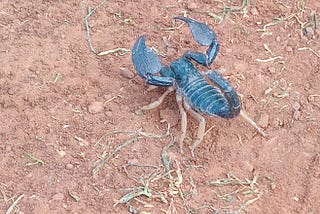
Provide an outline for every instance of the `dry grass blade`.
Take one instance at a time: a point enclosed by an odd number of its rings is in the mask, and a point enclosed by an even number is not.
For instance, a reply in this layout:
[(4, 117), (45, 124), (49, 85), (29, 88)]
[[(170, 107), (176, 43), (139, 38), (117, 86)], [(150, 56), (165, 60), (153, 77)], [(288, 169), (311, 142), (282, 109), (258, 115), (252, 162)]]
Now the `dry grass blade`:
[(243, 204), (242, 204), (238, 210), (237, 211), (239, 212), (246, 209), (250, 204), (252, 204), (260, 198), (262, 194), (258, 194), (257, 197), (254, 198), (247, 201)]
[(135, 137), (133, 138), (132, 138), (128, 140), (124, 143), (119, 146), (109, 155), (100, 161), (97, 166), (93, 169), (92, 174), (93, 172), (93, 175), (97, 174), (100, 169), (108, 162), (110, 158), (114, 156), (117, 152), (121, 151), (122, 149), (135, 142), (142, 138), (143, 137)]
[(12, 204), (8, 209), (6, 212), (6, 214), (10, 214), (13, 213), (14, 209), (19, 202), (24, 196), (24, 194), (23, 194), (19, 196)]
[(140, 183), (140, 186), (131, 188), (133, 190), (120, 198), (122, 199), (117, 200), (114, 206), (116, 206), (119, 204), (127, 203), (131, 200), (134, 199), (139, 200), (142, 204), (144, 202), (138, 199), (138, 197), (143, 195), (149, 198), (153, 197), (157, 197), (161, 199), (159, 200), (165, 201), (167, 201), (166, 200), (162, 194), (157, 195), (157, 191), (151, 190), (150, 185), (155, 178), (159, 175), (159, 168), (154, 166), (147, 165), (131, 164), (133, 166), (141, 167), (145, 167), (150, 168), (148, 167), (156, 168), (152, 173), (146, 176), (139, 175), (139, 178), (135, 178), (131, 175), (127, 171), (126, 167), (124, 167), (126, 175), (130, 178)]
[(95, 146), (100, 144), (102, 140), (109, 136), (115, 135), (118, 134), (134, 134), (137, 132), (135, 131), (131, 131), (119, 130), (116, 130), (108, 132), (101, 136), (97, 142), (96, 141)]
[(117, 130), (109, 132), (105, 134), (99, 139), (95, 145), (100, 144), (100, 143), (105, 137), (110, 136), (116, 134), (120, 134), (122, 133), (134, 135), (134, 137), (126, 141), (122, 144), (117, 147), (111, 154), (101, 160), (98, 164), (93, 170), (93, 175), (95, 175), (103, 166), (105, 164), (109, 161), (109, 159), (124, 148), (133, 143), (137, 141), (142, 138), (157, 138), (159, 139), (164, 138), (170, 135), (170, 125), (168, 125), (166, 134), (160, 135), (152, 133), (144, 132), (140, 129), (136, 131), (125, 131)]
[(229, 6), (223, 5), (221, 8), (221, 12), (218, 12), (218, 14), (216, 14), (212, 12), (207, 12), (207, 15), (210, 17), (214, 18), (219, 24), (225, 19), (232, 14), (237, 13), (242, 13), (245, 17), (247, 13), (247, 9), (246, 9), (249, 4), (249, 0), (242, 0), (242, 2), (241, 6)]
[[(91, 41), (90, 30), (89, 21), (89, 17), (95, 12), (109, 0), (105, 0), (91, 10), (89, 6), (88, 11), (88, 12), (84, 19), (85, 27), (86, 31), (86, 35), (88, 44), (91, 51), (96, 54), (96, 50), (94, 49)], [(96, 55), (101, 56), (110, 54), (115, 53), (119, 53), (119, 55), (123, 55), (131, 51), (129, 50), (131, 49), (121, 48), (116, 48), (114, 49), (113, 49), (101, 52)]]
[[(134, 186), (131, 191), (115, 202), (114, 206), (120, 204), (127, 203), (133, 199), (140, 202), (146, 206), (152, 207), (152, 204), (147, 204), (138, 197), (140, 196), (145, 196), (154, 199), (158, 199), (167, 205), (169, 203), (168, 196), (177, 197), (175, 196), (182, 198), (184, 201), (184, 196), (182, 191), (180, 187), (183, 181), (183, 176), (179, 161), (175, 161), (174, 169), (170, 170), (171, 164), (171, 158), (167, 154), (167, 149), (171, 147), (174, 144), (173, 137), (170, 144), (163, 148), (162, 153), (163, 162), (165, 169), (158, 167), (146, 164), (140, 165), (142, 164), (130, 163), (123, 168), (127, 176), (137, 182), (140, 183), (138, 187)], [(143, 173), (142, 174), (135, 168), (128, 170), (127, 166), (141, 167), (148, 168), (155, 168), (152, 173), (148, 173), (146, 169), (142, 169)], [(176, 207), (174, 205), (174, 198), (171, 198), (171, 201), (166, 213), (177, 213)], [(139, 176), (134, 176), (133, 173), (137, 174)], [(159, 186), (161, 188), (159, 191)]]
[(261, 36), (262, 38), (263, 36), (263, 35), (267, 34), (266, 32), (268, 32), (267, 28), (269, 28), (269, 27), (277, 25), (284, 21), (288, 19), (289, 18), (274, 18), (272, 22), (266, 24), (260, 29), (256, 31), (259, 32), (264, 32)]
[(319, 27), (319, 22), (318, 17), (314, 11), (311, 16), (312, 18), (311, 17), (312, 20), (311, 21), (314, 25), (315, 29), (318, 29)]
[(88, 12), (84, 19), (86, 32), (87, 41), (89, 45), (90, 50), (94, 53), (96, 53), (95, 49), (93, 47), (91, 42), (90, 29), (88, 21), (91, 15), (94, 13), (102, 6), (107, 2), (110, 0), (105, 0), (101, 2), (95, 7), (91, 10), (89, 6), (88, 11)]
[(170, 125), (168, 124), (167, 130), (166, 134), (159, 135), (157, 134), (140, 131), (142, 130), (141, 128), (137, 130), (133, 131), (123, 130), (115, 130), (108, 132), (101, 136), (97, 142), (96, 141), (95, 146), (100, 144), (102, 140), (109, 136), (115, 135), (118, 134), (127, 134), (137, 136), (141, 136), (149, 138), (164, 138), (170, 135)]
[(86, 19), (88, 19), (92, 14), (96, 12), (96, 10), (97, 10), (107, 2), (110, 0), (105, 0), (101, 2), (95, 7), (91, 10), (90, 11), (85, 18)]
[[(143, 165), (138, 163), (131, 163), (131, 162), (123, 166), (124, 171), (128, 177), (137, 182), (142, 179), (146, 179), (151, 178), (157, 174), (159, 170), (159, 167), (151, 165), (145, 164), (147, 165)], [(146, 168), (151, 168), (155, 169), (148, 174), (149, 175), (143, 176), (138, 173), (140, 175), (135, 177), (135, 176), (130, 175), (130, 173), (128, 171), (128, 167), (134, 167), (148, 169)], [(139, 170), (135, 170), (133, 171), (137, 171)]]
[(0, 11), (0, 15), (9, 15), (9, 14), (2, 10)]
[(173, 146), (175, 143), (173, 135), (170, 132), (169, 135), (171, 139), (169, 144), (162, 149), (161, 156), (162, 163), (164, 166), (167, 173), (168, 173), (169, 179), (173, 177), (171, 175), (170, 172), (170, 168), (172, 160), (170, 156), (169, 156), (167, 152), (169, 148)]
[(320, 51), (316, 51), (309, 47), (301, 47), (303, 48), (298, 48), (299, 51), (308, 50), (312, 52), (313, 54), (319, 58), (320, 58)]
[[(269, 62), (279, 59), (283, 59), (283, 58), (282, 56), (278, 56), (271, 51), (267, 44), (264, 44), (264, 46), (265, 50), (273, 57), (266, 59), (256, 59), (256, 61), (266, 63), (264, 62)], [(283, 60), (282, 63), (284, 63)]]
[(251, 186), (255, 184), (256, 184), (257, 177), (255, 175), (252, 180), (247, 179), (243, 180), (241, 180), (234, 175), (231, 172), (227, 174), (227, 178), (219, 179), (210, 181), (209, 183), (210, 185), (219, 186), (231, 185), (232, 186), (238, 186), (238, 185), (242, 186), (246, 185), (247, 186)]
[[(290, 96), (291, 87), (292, 83), (287, 83), (287, 81), (283, 79), (282, 79), (272, 82), (272, 84), (269, 88), (264, 91), (265, 95), (267, 95), (267, 99), (263, 102), (266, 102), (262, 105), (265, 107), (272, 103), (277, 103), (281, 100), (286, 98)], [(283, 107), (282, 107), (278, 110), (281, 111)]]
[(88, 13), (84, 20), (85, 24), (86, 33), (87, 41), (90, 49), (93, 53), (97, 53), (96, 52), (92, 45), (90, 33), (90, 29), (88, 19), (89, 17), (92, 13), (89, 7), (88, 9)]
[(256, 59), (256, 61), (261, 62), (269, 62), (279, 59), (283, 59), (283, 57), (279, 56), (275, 56), (277, 57), (273, 57), (266, 59)]
[(35, 165), (37, 164), (44, 165), (44, 161), (36, 157), (25, 151), (23, 151), (23, 154), (27, 157), (34, 161), (35, 162), (26, 164), (28, 166)]
[(184, 24), (184, 23), (181, 24), (177, 26), (174, 26), (174, 25), (171, 27), (164, 28), (160, 28), (160, 30), (168, 32), (177, 30), (181, 28)]
[(151, 197), (151, 193), (147, 186), (143, 187), (138, 187), (136, 188), (132, 191), (122, 197), (121, 199), (117, 200), (115, 204), (113, 205), (114, 207), (118, 205), (119, 204), (127, 203), (128, 202), (132, 199), (142, 195), (144, 195), (149, 198)]
[(243, 11), (249, 4), (249, 0), (242, 0), (242, 2), (241, 6), (236, 6), (232, 7), (224, 6), (223, 9), (224, 11), (231, 12), (243, 12)]
[(0, 191), (2, 195), (4, 201), (7, 202), (8, 200), (7, 196), (4, 190), (0, 189)]
[(56, 83), (60, 80), (62, 79), (62, 74), (58, 72), (59, 73), (56, 73), (52, 82), (52, 83)]
[(81, 200), (80, 197), (76, 195), (71, 193), (69, 189), (68, 192), (69, 196), (77, 202), (79, 202)]
[(166, 212), (164, 213), (169, 214), (177, 214), (177, 210), (175, 206), (174, 205), (174, 199), (172, 198), (169, 206)]
[[(238, 178), (231, 173), (228, 173), (226, 178), (214, 180), (210, 181), (208, 184), (216, 187), (220, 187), (224, 191), (229, 191), (229, 193), (219, 194), (215, 191), (218, 201), (229, 202), (231, 206), (226, 210), (230, 213), (239, 213), (245, 210), (248, 206), (256, 201), (260, 198), (262, 194), (257, 188), (257, 180), (258, 178), (255, 174), (251, 180), (246, 178), (242, 180)], [(248, 198), (245, 202), (241, 204), (240, 203), (244, 198)], [(228, 190), (228, 186), (232, 188), (231, 192)], [(231, 207), (236, 208), (235, 210), (232, 210)]]
[(119, 53), (119, 55), (123, 55), (131, 51), (130, 49), (122, 48), (117, 48), (113, 49), (101, 52), (96, 55), (101, 56), (112, 54), (115, 53)]
[(166, 149), (163, 149), (161, 153), (161, 158), (163, 166), (164, 165), (166, 172), (169, 172), (170, 170), (171, 161), (172, 161), (170, 157), (167, 153)]

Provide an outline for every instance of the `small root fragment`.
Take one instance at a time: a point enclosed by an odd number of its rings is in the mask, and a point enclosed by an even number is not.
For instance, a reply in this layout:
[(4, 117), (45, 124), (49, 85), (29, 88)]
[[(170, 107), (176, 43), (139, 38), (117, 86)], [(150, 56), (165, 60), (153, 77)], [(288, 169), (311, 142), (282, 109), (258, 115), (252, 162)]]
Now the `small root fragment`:
[(10, 214), (14, 212), (14, 209), (22, 198), (24, 197), (24, 194), (23, 194), (19, 196), (12, 204), (8, 209), (6, 212), (6, 214)]
[(263, 137), (267, 137), (267, 134), (253, 121), (242, 109), (240, 112), (240, 116), (246, 121), (254, 127)]

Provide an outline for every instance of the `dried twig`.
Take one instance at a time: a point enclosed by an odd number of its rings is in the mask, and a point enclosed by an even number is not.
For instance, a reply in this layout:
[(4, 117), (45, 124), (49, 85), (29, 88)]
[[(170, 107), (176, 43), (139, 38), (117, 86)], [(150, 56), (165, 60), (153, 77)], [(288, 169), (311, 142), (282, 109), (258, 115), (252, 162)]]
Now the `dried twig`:
[(11, 214), (18, 203), (24, 196), (24, 194), (23, 194), (19, 196), (12, 204), (8, 209), (6, 212), (6, 214)]
[(93, 53), (97, 53), (96, 52), (92, 45), (91, 40), (90, 31), (89, 22), (88, 22), (91, 15), (94, 13), (109, 0), (105, 0), (103, 1), (98, 5), (91, 10), (89, 6), (88, 11), (88, 12), (84, 19), (86, 32), (87, 41), (90, 49)]

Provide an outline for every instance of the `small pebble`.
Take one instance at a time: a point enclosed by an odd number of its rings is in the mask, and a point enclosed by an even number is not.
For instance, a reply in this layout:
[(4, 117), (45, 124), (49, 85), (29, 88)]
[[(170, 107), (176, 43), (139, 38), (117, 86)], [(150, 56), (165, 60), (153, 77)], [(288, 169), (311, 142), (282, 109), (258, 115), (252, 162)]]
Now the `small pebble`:
[(64, 157), (66, 154), (66, 152), (62, 150), (57, 150), (58, 154), (62, 157)]
[(104, 100), (107, 100), (112, 99), (113, 96), (110, 94), (106, 94), (104, 95), (103, 96)]
[(295, 111), (293, 115), (293, 118), (296, 120), (298, 120), (301, 115), (301, 112), (299, 111)]
[(242, 164), (243, 169), (249, 172), (255, 171), (254, 170), (254, 166), (248, 161), (243, 161)]
[(269, 68), (268, 66), (268, 70), (270, 74), (275, 74), (276, 73), (276, 69), (274, 67), (270, 66)]
[(194, 10), (198, 8), (198, 5), (194, 2), (192, 2), (188, 4), (187, 7), (189, 10)]
[(292, 47), (288, 46), (286, 48), (287, 53), (288, 52), (292, 52), (293, 51)]
[(267, 114), (262, 114), (259, 121), (259, 126), (263, 127), (261, 128), (266, 128), (268, 126), (269, 122), (269, 115)]
[(273, 190), (276, 188), (276, 184), (273, 182), (272, 182), (270, 187), (272, 191)]
[(273, 121), (273, 126), (275, 126), (278, 127), (276, 126), (283, 127), (284, 125), (284, 123), (281, 119), (277, 118)]
[(170, 58), (168, 57), (173, 57), (177, 55), (177, 53), (175, 49), (173, 48), (168, 47), (166, 53), (167, 57)]
[(108, 118), (111, 118), (113, 115), (112, 111), (106, 111), (105, 114)]
[(70, 163), (66, 164), (65, 168), (68, 170), (72, 170), (74, 167), (74, 165)]
[(37, 65), (33, 64), (32, 63), (29, 67), (29, 70), (32, 72), (36, 72), (38, 69)]
[(299, 201), (299, 198), (297, 197), (293, 197), (294, 202), (295, 201)]
[(239, 71), (240, 72), (246, 72), (248, 69), (248, 64), (246, 62), (240, 61), (238, 61), (234, 63), (234, 66), (235, 70)]
[(58, 193), (54, 195), (53, 194), (52, 200), (56, 201), (60, 201), (64, 200), (64, 194), (62, 193)]
[(132, 71), (127, 68), (123, 67), (125, 68), (120, 68), (120, 74), (123, 78), (124, 77), (128, 79), (132, 79), (135, 75)]
[(259, 10), (258, 12), (257, 8), (253, 7), (250, 11), (250, 13), (254, 16), (260, 15), (259, 14)]
[(219, 73), (223, 73), (226, 72), (226, 68), (225, 67), (221, 67), (215, 70)]
[(163, 109), (159, 111), (161, 122), (166, 122), (170, 124), (171, 126), (172, 127), (178, 124), (178, 121), (180, 117), (179, 114), (180, 116), (179, 112), (177, 112), (171, 109), (165, 108), (167, 109)]
[(104, 110), (104, 106), (102, 102), (96, 101), (95, 101), (89, 105), (88, 108), (89, 113), (94, 114), (102, 112)]
[(305, 35), (308, 37), (310, 37), (314, 35), (314, 31), (312, 27), (308, 26), (310, 27), (306, 27), (305, 30)]
[(8, 153), (12, 151), (12, 147), (10, 145), (6, 145), (5, 150), (6, 153)]
[(15, 87), (11, 87), (7, 89), (7, 93), (10, 95), (12, 95), (16, 94), (16, 93), (18, 90), (19, 89)]
[(280, 42), (281, 41), (281, 37), (279, 36), (277, 36), (276, 39), (277, 42)]
[(298, 102), (294, 102), (292, 106), (295, 111), (298, 111), (301, 107), (301, 106)]
[(228, 53), (229, 54), (233, 52), (234, 51), (230, 48), (226, 48), (225, 50), (227, 54)]

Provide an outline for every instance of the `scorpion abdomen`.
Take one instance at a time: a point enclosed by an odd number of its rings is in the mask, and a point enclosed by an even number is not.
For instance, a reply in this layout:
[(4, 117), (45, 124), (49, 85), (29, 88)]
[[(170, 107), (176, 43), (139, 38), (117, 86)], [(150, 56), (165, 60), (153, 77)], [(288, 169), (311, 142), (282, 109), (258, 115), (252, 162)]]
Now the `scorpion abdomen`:
[(230, 106), (227, 100), (220, 91), (211, 85), (207, 83), (207, 81), (203, 78), (199, 78), (184, 86), (181, 90), (184, 94), (187, 101), (192, 108), (201, 113), (206, 114), (212, 116), (218, 116), (228, 118), (230, 110)]

